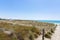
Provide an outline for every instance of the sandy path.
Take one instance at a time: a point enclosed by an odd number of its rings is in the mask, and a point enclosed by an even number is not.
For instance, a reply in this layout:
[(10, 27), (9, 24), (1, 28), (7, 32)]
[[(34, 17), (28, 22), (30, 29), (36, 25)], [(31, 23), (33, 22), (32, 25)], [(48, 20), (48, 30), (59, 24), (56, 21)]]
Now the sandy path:
[(60, 25), (58, 23), (58, 25), (55, 32), (52, 36), (51, 40), (60, 40)]
[[(57, 26), (54, 34), (53, 34), (51, 39), (44, 38), (46, 39), (44, 40), (60, 40), (60, 25), (58, 23), (58, 26)], [(40, 36), (36, 39), (34, 40), (42, 40), (42, 35)]]
[[(42, 40), (42, 35), (40, 36), (36, 39), (34, 40)], [(51, 40), (47, 38), (46, 38), (43, 40)]]

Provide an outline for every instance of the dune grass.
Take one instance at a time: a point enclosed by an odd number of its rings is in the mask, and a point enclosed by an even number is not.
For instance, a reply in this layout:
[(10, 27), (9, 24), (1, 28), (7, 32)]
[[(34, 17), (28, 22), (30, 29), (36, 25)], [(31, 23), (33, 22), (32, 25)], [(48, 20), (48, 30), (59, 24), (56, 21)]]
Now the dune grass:
[[(9, 30), (13, 30), (14, 31), (15, 36), (13, 35), (10, 37), (7, 34), (4, 34), (3, 32), (0, 31), (0, 40), (17, 40), (21, 38), (22, 40), (34, 40), (34, 38), (37, 38), (38, 37), (38, 35), (41, 35), (42, 30), (41, 32), (42, 28), (45, 28), (47, 32), (49, 32), (52, 27), (54, 29), (53, 25), (54, 26), (54, 24), (51, 24), (51, 23), (42, 23), (42, 22), (25, 21), (24, 22), (21, 20), (21, 21), (12, 21), (13, 23), (8, 23), (9, 21), (8, 22), (6, 21), (6, 22), (0, 22), (0, 28), (4, 28)], [(51, 33), (48, 33), (45, 36), (51, 37), (49, 36)], [(26, 24), (29, 25), (29, 24), (33, 26), (26, 26)], [(18, 25), (22, 23), (22, 24), (25, 24), (25, 25)], [(17, 23), (17, 24), (13, 24), (13, 23)], [(51, 30), (51, 32), (54, 32)], [(47, 31), (48, 29), (49, 31)], [(15, 36), (17, 36), (15, 37)]]

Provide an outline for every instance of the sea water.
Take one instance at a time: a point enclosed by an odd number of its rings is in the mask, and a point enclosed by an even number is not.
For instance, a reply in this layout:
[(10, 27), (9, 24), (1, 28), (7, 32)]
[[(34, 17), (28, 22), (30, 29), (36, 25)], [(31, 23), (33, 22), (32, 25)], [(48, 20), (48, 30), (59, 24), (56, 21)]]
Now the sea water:
[(38, 20), (39, 22), (43, 22), (52, 23), (60, 24), (60, 20)]

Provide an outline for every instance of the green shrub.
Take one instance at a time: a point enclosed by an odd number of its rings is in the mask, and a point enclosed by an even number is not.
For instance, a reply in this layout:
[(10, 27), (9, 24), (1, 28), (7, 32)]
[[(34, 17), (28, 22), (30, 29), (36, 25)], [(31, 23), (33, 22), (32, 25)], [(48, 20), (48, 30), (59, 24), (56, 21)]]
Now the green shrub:
[(34, 40), (34, 36), (32, 32), (30, 30), (30, 34), (29, 38), (30, 40)]
[(52, 33), (51, 32), (47, 32), (47, 34), (52, 35)]
[(36, 38), (39, 36), (35, 33), (34, 36)]
[(51, 32), (54, 33), (54, 31), (55, 30), (51, 29)]
[(45, 34), (45, 37), (50, 39), (52, 37), (48, 34)]
[(31, 31), (39, 35), (41, 34), (39, 29), (35, 27), (32, 27)]

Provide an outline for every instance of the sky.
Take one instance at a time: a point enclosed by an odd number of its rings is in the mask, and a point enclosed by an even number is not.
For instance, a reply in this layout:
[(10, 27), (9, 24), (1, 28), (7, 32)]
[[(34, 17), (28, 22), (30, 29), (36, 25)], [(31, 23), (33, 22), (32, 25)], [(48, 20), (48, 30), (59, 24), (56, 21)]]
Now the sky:
[(60, 20), (60, 0), (0, 0), (0, 18), (13, 19), (18, 19), (31, 20)]

